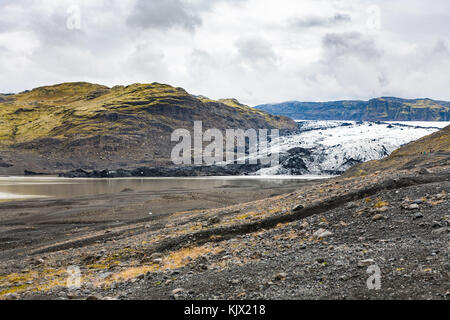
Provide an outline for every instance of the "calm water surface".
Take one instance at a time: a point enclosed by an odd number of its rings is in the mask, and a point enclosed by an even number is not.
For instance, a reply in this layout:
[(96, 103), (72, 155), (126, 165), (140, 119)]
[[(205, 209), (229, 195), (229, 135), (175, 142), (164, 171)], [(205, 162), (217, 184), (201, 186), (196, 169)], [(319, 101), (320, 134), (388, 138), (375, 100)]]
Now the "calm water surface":
[(241, 176), (237, 177), (206, 177), (184, 178), (127, 178), (105, 179), (75, 179), (52, 177), (0, 177), (0, 201), (4, 201), (39, 198), (62, 198), (100, 194), (117, 193), (129, 189), (136, 191), (143, 191), (159, 193), (170, 191), (204, 191), (219, 188), (259, 187), (264, 188), (268, 188), (295, 183), (301, 184), (305, 180), (317, 179), (325, 177), (311, 176), (294, 177), (292, 176)]

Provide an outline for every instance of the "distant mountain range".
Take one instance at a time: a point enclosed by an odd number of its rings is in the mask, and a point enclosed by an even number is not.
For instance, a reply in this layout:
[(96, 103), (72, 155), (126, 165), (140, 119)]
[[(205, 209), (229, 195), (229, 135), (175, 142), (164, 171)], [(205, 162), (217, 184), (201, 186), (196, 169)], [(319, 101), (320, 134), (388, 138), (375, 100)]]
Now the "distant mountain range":
[(296, 120), (344, 120), (367, 121), (450, 121), (450, 102), (427, 99), (404, 99), (392, 97), (382, 97), (367, 101), (355, 100), (348, 100), (324, 102), (304, 102), (294, 101), (275, 104), (267, 104), (256, 106), (257, 109), (262, 110), (274, 115), (280, 115), (289, 117)]

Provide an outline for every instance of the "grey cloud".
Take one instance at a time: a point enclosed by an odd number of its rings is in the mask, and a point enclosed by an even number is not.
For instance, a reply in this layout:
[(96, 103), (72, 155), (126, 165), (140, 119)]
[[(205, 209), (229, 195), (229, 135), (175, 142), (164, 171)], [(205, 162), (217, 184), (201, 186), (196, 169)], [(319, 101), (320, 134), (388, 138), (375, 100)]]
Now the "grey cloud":
[(190, 65), (202, 66), (207, 65), (213, 63), (213, 60), (210, 54), (209, 54), (205, 51), (197, 49), (194, 49), (191, 53), (189, 57)]
[(52, 44), (60, 44), (73, 43), (83, 30), (69, 30), (66, 25), (69, 14), (65, 11), (68, 7), (61, 4), (55, 5), (51, 10), (45, 11), (35, 4), (35, 8), (28, 0), (12, 2), (4, 4), (4, 11), (0, 13), (0, 33), (5, 33), (19, 31), (33, 32), (43, 43)]
[(32, 29), (41, 38), (44, 43), (48, 43), (57, 45), (60, 44), (66, 44), (75, 42), (83, 33), (83, 29), (75, 29), (71, 30), (67, 28), (66, 23), (68, 18), (68, 14), (62, 10), (61, 11), (57, 11), (52, 14), (48, 16), (32, 16), (30, 22)]
[(292, 19), (289, 24), (293, 27), (300, 28), (325, 27), (329, 27), (335, 25), (343, 23), (351, 22), (351, 16), (347, 14), (338, 13), (331, 17), (307, 16), (307, 17)]
[(442, 54), (446, 56), (448, 56), (450, 55), (450, 51), (446, 44), (441, 40), (439, 40), (434, 46), (434, 52), (438, 54)]
[(192, 31), (199, 27), (202, 23), (202, 13), (210, 10), (220, 3), (227, 3), (233, 5), (241, 5), (249, 0), (161, 0), (137, 0), (132, 12), (127, 21), (128, 25), (145, 29), (169, 29), (177, 27)]
[(259, 37), (251, 37), (247, 38), (239, 39), (235, 44), (238, 50), (239, 55), (244, 61), (252, 63), (265, 62), (269, 63), (273, 63), (277, 61), (277, 56), (273, 49), (272, 45), (264, 39)]
[(327, 95), (335, 98), (344, 92), (348, 95), (359, 98), (363, 97), (360, 93), (364, 92), (364, 98), (379, 95), (390, 82), (392, 77), (388, 66), (386, 69), (386, 57), (383, 52), (379, 48), (379, 44), (375, 42), (372, 36), (356, 32), (344, 32), (340, 33), (327, 33), (322, 38), (322, 48), (323, 52), (320, 60), (312, 64), (300, 71), (300, 73), (306, 80), (309, 87), (314, 88), (327, 87)]
[(333, 17), (332, 21), (337, 22), (351, 22), (351, 16), (347, 14), (338, 13)]
[(202, 21), (200, 15), (183, 1), (181, 0), (138, 0), (131, 14), (127, 19), (127, 23), (131, 26), (147, 29), (169, 29), (175, 27), (180, 27), (192, 31), (197, 27), (200, 26)]
[(377, 58), (381, 56), (381, 51), (376, 46), (373, 40), (367, 36), (357, 32), (346, 32), (344, 33), (328, 33), (323, 38), (322, 43), (328, 58), (333, 58), (343, 56), (355, 56), (360, 58), (369, 60)]
[(167, 66), (164, 60), (165, 59), (165, 55), (163, 51), (150, 43), (143, 43), (136, 45), (135, 50), (132, 54), (128, 59), (129, 65), (133, 69), (132, 72), (144, 72), (150, 74), (158, 74), (161, 78), (165, 78), (168, 72), (167, 70)]

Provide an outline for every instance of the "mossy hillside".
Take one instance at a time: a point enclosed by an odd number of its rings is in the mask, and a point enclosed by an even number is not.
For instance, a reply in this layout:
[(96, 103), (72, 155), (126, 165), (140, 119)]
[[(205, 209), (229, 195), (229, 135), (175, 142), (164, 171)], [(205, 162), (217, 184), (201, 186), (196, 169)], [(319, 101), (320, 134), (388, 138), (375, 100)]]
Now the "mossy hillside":
[(170, 134), (177, 128), (193, 129), (193, 122), (201, 120), (205, 128), (225, 129), (230, 128), (269, 128), (294, 129), (297, 125), (288, 118), (268, 115), (267, 113), (245, 106), (234, 100), (233, 103), (216, 101), (191, 95), (181, 88), (176, 88), (169, 85), (156, 83), (148, 84), (135, 84), (110, 88), (105, 86), (81, 82), (42, 87), (14, 95), (2, 96), (0, 103), (0, 146), (40, 153), (55, 159), (62, 156), (68, 159), (79, 158), (89, 158), (93, 161), (100, 157), (106, 159), (111, 158), (138, 161), (144, 158), (153, 161), (159, 159), (168, 160), (170, 153)]
[[(118, 130), (141, 123), (158, 121), (171, 125), (178, 125), (177, 120), (187, 120), (190, 115), (176, 115), (183, 112), (199, 115), (197, 109), (208, 109), (232, 107), (226, 111), (237, 120), (255, 122), (266, 121), (269, 126), (284, 128), (293, 127), (291, 122), (287, 119), (269, 116), (265, 113), (240, 104), (236, 100), (234, 104), (218, 101), (198, 99), (190, 95), (183, 89), (155, 83), (151, 84), (134, 84), (126, 87), (118, 86), (110, 89), (104, 86), (85, 83), (66, 83), (58, 85), (43, 87), (26, 92), (11, 96), (9, 101), (0, 103), (0, 120), (2, 125), (0, 131), (0, 139), (5, 143), (23, 142), (32, 139), (48, 137), (61, 138), (74, 135), (85, 136), (102, 133), (114, 133)], [(211, 119), (198, 117), (208, 123)], [(212, 105), (213, 107), (205, 108), (204, 105)], [(222, 112), (217, 112), (219, 119)]]
[(134, 85), (127, 87), (116, 87), (112, 89), (102, 86), (83, 83), (71, 83), (39, 88), (13, 96), (9, 102), (1, 104), (0, 121), (2, 121), (2, 127), (0, 133), (0, 139), (5, 142), (23, 142), (38, 138), (63, 138), (75, 134), (81, 136), (90, 136), (100, 133), (114, 132), (122, 127), (133, 124), (124, 121), (119, 121), (117, 112), (124, 115), (130, 114), (139, 115), (140, 111), (139, 106), (159, 103), (159, 98), (175, 94), (177, 90), (168, 90), (163, 86), (142, 86)]

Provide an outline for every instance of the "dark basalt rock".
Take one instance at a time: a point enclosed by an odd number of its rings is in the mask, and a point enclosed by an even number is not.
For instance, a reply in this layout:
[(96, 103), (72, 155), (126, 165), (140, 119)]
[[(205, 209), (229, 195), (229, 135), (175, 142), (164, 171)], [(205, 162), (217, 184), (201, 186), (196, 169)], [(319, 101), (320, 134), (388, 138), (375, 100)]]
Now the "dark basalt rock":
[(27, 176), (39, 176), (46, 175), (46, 173), (40, 173), (27, 170), (24, 170), (24, 175)]
[(190, 166), (173, 168), (175, 167), (142, 167), (131, 170), (124, 169), (110, 170), (106, 169), (100, 171), (96, 170), (90, 171), (79, 169), (58, 174), (60, 177), (79, 178), (108, 178), (131, 177), (184, 177), (207, 176), (222, 176), (245, 175), (255, 172), (261, 168), (261, 165), (242, 164), (244, 165), (232, 164), (231, 165), (221, 166), (216, 165), (212, 166)]
[(291, 174), (296, 175), (301, 175), (309, 172), (309, 171), (303, 159), (297, 156), (294, 156), (281, 163), (282, 167), (285, 169), (289, 169)]
[(308, 156), (312, 154), (311, 150), (305, 148), (298, 147), (294, 148), (293, 148), (287, 151), (291, 155), (301, 155)]
[(8, 168), (13, 166), (13, 164), (11, 164), (1, 161), (1, 158), (0, 161), (0, 167), (4, 168)]

